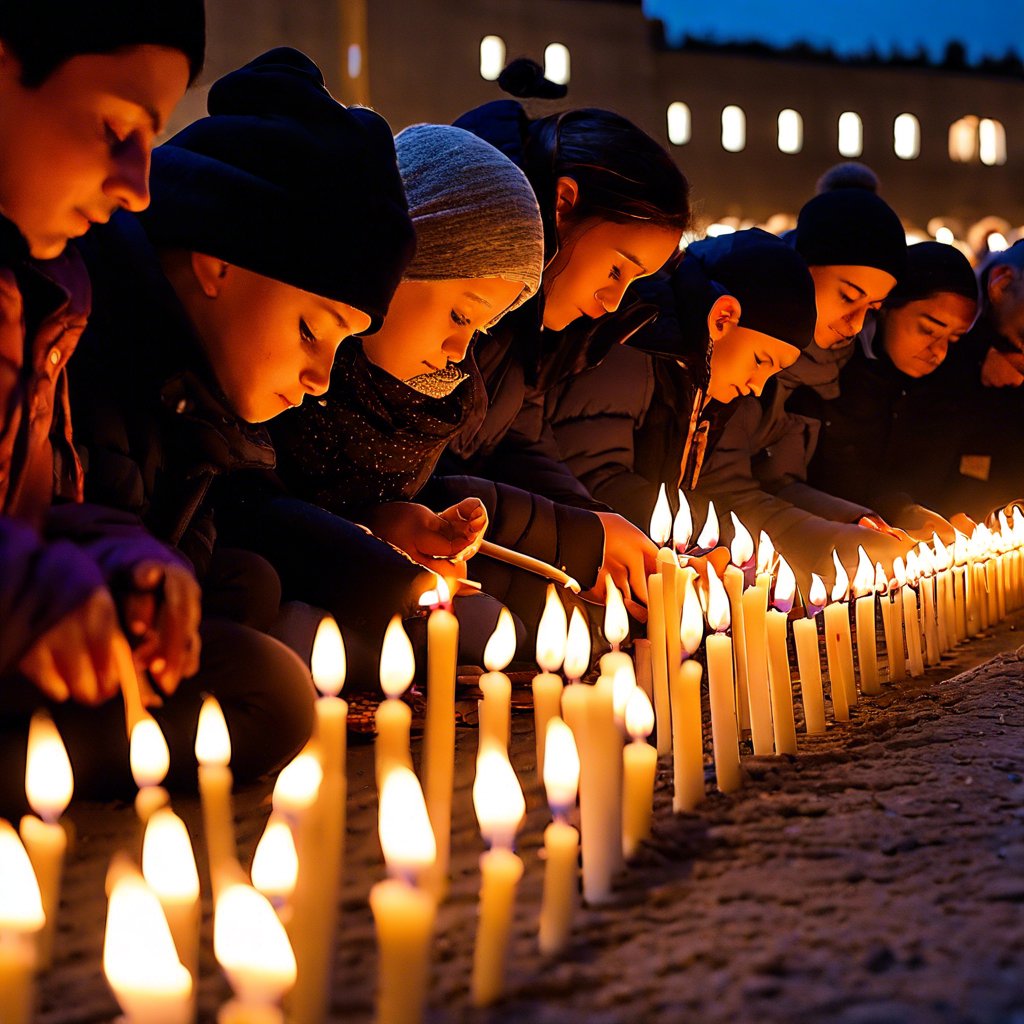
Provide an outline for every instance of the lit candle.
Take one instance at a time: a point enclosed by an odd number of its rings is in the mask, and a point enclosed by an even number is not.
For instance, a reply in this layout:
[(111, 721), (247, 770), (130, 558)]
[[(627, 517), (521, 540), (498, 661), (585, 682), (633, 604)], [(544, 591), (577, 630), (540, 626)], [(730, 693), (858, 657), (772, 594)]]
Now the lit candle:
[(774, 744), (776, 754), (795, 754), (797, 749), (791, 678), (788, 651), (788, 614), (794, 601), (796, 585), (795, 577), (785, 558), (780, 558), (776, 578), (773, 605), (766, 613), (766, 627), (769, 658), (769, 675)]
[(875, 590), (881, 606), (888, 667), (888, 678), (891, 683), (904, 680), (906, 676), (906, 668), (901, 625), (901, 616), (898, 611), (898, 605), (894, 603), (889, 592), (889, 581), (880, 562), (875, 564)]
[(315, 805), (323, 779), (323, 769), (319, 757), (308, 747), (297, 755), (279, 772), (273, 791), (272, 803), (273, 811), (285, 817), (295, 831), (299, 831), (304, 818)]
[(808, 596), (807, 616), (794, 621), (793, 630), (806, 730), (808, 734), (819, 734), (825, 732), (826, 725), (818, 639), (817, 616), (827, 601), (827, 594), (821, 577), (812, 572), (812, 582)]
[[(743, 593), (741, 603), (744, 625), (751, 735), (754, 753), (758, 756), (772, 754), (774, 746), (768, 673), (767, 636), (766, 616), (770, 573), (758, 571), (756, 584)], [(758, 554), (758, 564), (762, 564), (761, 553), (770, 547), (770, 541), (762, 531)]]
[(579, 682), (588, 670), (591, 651), (591, 638), (586, 620), (578, 607), (574, 607), (570, 618), (564, 664), (564, 671), (569, 683), (562, 692), (562, 717), (573, 731), (582, 759), (585, 746), (584, 736), (586, 699), (591, 688)]
[(754, 544), (750, 533), (735, 514), (730, 512), (734, 533), (730, 548), (731, 560), (725, 571), (723, 582), (730, 602), (730, 612), (732, 645), (735, 664), (736, 706), (740, 730), (750, 729), (750, 714), (747, 673), (745, 633), (742, 609), (742, 597), (746, 583), (746, 574), (754, 569)]
[(626, 707), (633, 691), (638, 685), (633, 669), (632, 663), (621, 665), (612, 678), (613, 706), (614, 720), (621, 734), (625, 735), (625, 717)]
[(539, 947), (542, 954), (554, 955), (563, 951), (569, 940), (578, 897), (579, 833), (568, 823), (568, 816), (576, 802), (580, 773), (580, 760), (572, 732), (559, 717), (548, 720), (544, 782), (553, 820), (544, 830), (545, 864), (542, 903), (539, 924)]
[(940, 651), (936, 616), (934, 574), (934, 562), (931, 549), (923, 542), (918, 545), (916, 553), (919, 562), (920, 572), (918, 587), (919, 591), (923, 633), (925, 642), (925, 659), (928, 666), (938, 665), (940, 661)]
[(858, 566), (853, 582), (853, 593), (856, 597), (855, 608), (858, 661), (861, 689), (864, 694), (873, 695), (880, 693), (880, 686), (877, 663), (877, 641), (875, 625), (875, 579), (874, 568), (863, 547), (858, 546)]
[(624, 666), (633, 672), (633, 665), (629, 655), (620, 650), (620, 646), (628, 637), (628, 615), (621, 594), (609, 574), (606, 578), (606, 604), (604, 622), (605, 639), (611, 646), (611, 651), (603, 655), (600, 660), (600, 673), (612, 677)]
[(893, 564), (894, 577), (899, 588), (910, 676), (917, 677), (923, 674), (924, 670), (920, 624), (916, 594), (910, 584), (912, 575), (916, 574), (916, 557), (912, 551), (908, 553), (906, 568), (901, 557), (897, 556)]
[(207, 848), (210, 879), (214, 898), (218, 896), (228, 881), (239, 876), (231, 802), (233, 780), (229, 765), (231, 753), (230, 737), (220, 706), (215, 697), (209, 696), (204, 700), (200, 711), (194, 751), (199, 763), (198, 776)]
[(755, 572), (755, 585), (769, 589), (776, 556), (775, 548), (769, 536), (762, 530), (759, 534)]
[(504, 750), (489, 745), (479, 753), (473, 791), (473, 801), (481, 832), (490, 848), (480, 858), (481, 878), (480, 906), (471, 980), (471, 999), (474, 1006), (486, 1006), (498, 1001), (504, 992), (506, 963), (517, 887), (523, 872), (523, 862), (513, 851), (514, 839), (525, 811), (525, 801), (520, 784)]
[(234, 999), (222, 1007), (218, 1015), (218, 1024), (283, 1024), (284, 1018), (279, 1003), (296, 981), (296, 961), (286, 933), (269, 900), (253, 887), (236, 882), (227, 886), (216, 900), (214, 919), (214, 953), (233, 990)]
[(481, 676), (479, 683), (484, 698), (479, 703), (479, 742), (481, 746), (492, 740), (507, 750), (510, 736), (511, 682), (503, 670), (514, 657), (516, 646), (515, 627), (510, 612), (502, 607), (494, 630), (486, 645), (484, 653), (484, 664), (488, 671)]
[(536, 643), (536, 661), (542, 671), (535, 676), (532, 683), (535, 732), (537, 776), (543, 779), (547, 725), (552, 718), (560, 716), (563, 685), (561, 677), (557, 674), (565, 660), (568, 625), (565, 609), (553, 585), (548, 584), (545, 608), (538, 627)]
[(933, 539), (938, 585), (938, 603), (940, 634), (940, 644), (943, 651), (949, 651), (956, 643), (956, 620), (953, 590), (953, 550), (945, 546), (937, 534), (933, 534)]
[(717, 574), (709, 567), (708, 625), (714, 632), (706, 640), (706, 654), (708, 670), (709, 699), (712, 723), (712, 737), (717, 789), (722, 793), (734, 792), (742, 783), (738, 745), (737, 722), (734, 701), (732, 642), (726, 631), (729, 626), (729, 605), (723, 586), (717, 583)]
[(376, 736), (375, 747), (376, 780), (379, 790), (388, 771), (397, 764), (412, 768), (410, 748), (411, 708), (400, 699), (411, 683), (415, 673), (415, 660), (412, 645), (402, 625), (401, 617), (395, 614), (387, 627), (382, 647), (380, 667), (380, 682), (386, 697), (378, 706), (375, 717)]
[(0, 1019), (6, 1024), (29, 1024), (34, 1018), (35, 992), (34, 977), (37, 965), (37, 947), (38, 935), (44, 925), (45, 917), (38, 884), (26, 851), (13, 827), (0, 818)]
[(849, 578), (835, 551), (833, 551), (833, 558), (836, 569), (836, 577), (831, 596), (832, 602), (825, 607), (823, 617), (829, 678), (833, 709), (834, 721), (849, 721), (849, 707), (856, 702), (856, 686), (854, 674), (850, 625), (847, 601)]
[(159, 901), (167, 922), (179, 960), (191, 974), (194, 994), (198, 982), (198, 957), (200, 914), (200, 886), (191, 842), (184, 822), (169, 808), (164, 807), (154, 812), (147, 823), (142, 852), (142, 871), (148, 885)]
[(964, 642), (968, 636), (967, 626), (966, 587), (966, 580), (968, 560), (968, 550), (967, 537), (958, 529), (955, 534), (954, 549), (953, 582), (953, 595), (956, 626), (955, 634), (958, 642)]
[(672, 530), (672, 546), (678, 556), (685, 556), (689, 547), (693, 527), (692, 514), (684, 492), (680, 488), (677, 492), (677, 511), (673, 519)]
[(68, 837), (59, 821), (73, 795), (73, 774), (64, 744), (50, 716), (44, 711), (38, 711), (32, 717), (29, 729), (25, 784), (29, 804), (38, 816), (25, 815), (20, 821), (20, 834), (37, 879), (45, 922), (38, 935), (38, 968), (49, 968), (52, 958), (53, 940), (60, 903), (61, 884)]
[(150, 715), (144, 714), (137, 720), (130, 733), (129, 753), (131, 770), (138, 792), (135, 801), (135, 808), (138, 819), (144, 827), (152, 814), (169, 803), (169, 795), (162, 785), (169, 768), (169, 750), (160, 726)]
[(289, 904), (293, 897), (299, 871), (298, 854), (292, 829), (285, 817), (275, 812), (271, 814), (254, 852), (251, 868), (251, 876), (254, 887), (270, 900), (286, 928), (289, 922), (291, 909)]
[(647, 636), (651, 645), (652, 675), (654, 696), (653, 701), (657, 726), (656, 741), (659, 756), (670, 753), (671, 747), (669, 679), (670, 664), (668, 655), (666, 631), (668, 627), (665, 610), (667, 600), (666, 575), (661, 572), (662, 566), (667, 564), (660, 556), (671, 535), (672, 517), (663, 484), (652, 515), (650, 526), (650, 536), (654, 543), (659, 546), (659, 571), (648, 578), (648, 613)]
[(622, 837), (624, 858), (631, 859), (635, 856), (641, 843), (650, 837), (657, 764), (657, 751), (646, 741), (654, 726), (654, 711), (649, 699), (642, 689), (637, 688), (631, 696), (627, 705), (625, 718), (626, 728), (632, 741), (623, 748), (623, 768), (624, 784)]
[[(702, 668), (692, 657), (700, 645), (703, 635), (703, 614), (693, 581), (694, 570), (686, 570), (683, 582), (683, 597), (680, 630), (680, 645), (684, 661), (672, 679), (671, 699), (674, 781), (673, 810), (677, 813), (692, 811), (704, 799), (703, 737), (700, 692)], [(713, 568), (708, 566), (709, 587), (712, 591), (721, 590), (724, 599), (724, 590)]]
[(378, 944), (377, 1021), (381, 1024), (416, 1024), (422, 1019), (429, 985), (430, 957), (436, 910), (435, 902), (428, 892), (416, 886), (417, 880), (430, 873), (436, 853), (433, 831), (418, 780), (412, 771), (403, 766), (394, 766), (383, 782), (379, 811), (379, 834), (389, 877), (373, 886), (369, 899), (374, 918)]

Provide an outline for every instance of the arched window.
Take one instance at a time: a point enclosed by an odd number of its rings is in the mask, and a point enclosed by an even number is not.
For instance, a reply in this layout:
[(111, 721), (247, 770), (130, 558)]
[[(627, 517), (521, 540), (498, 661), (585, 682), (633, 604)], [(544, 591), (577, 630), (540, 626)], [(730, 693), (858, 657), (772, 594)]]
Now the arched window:
[(795, 154), (801, 152), (803, 140), (803, 124), (801, 115), (795, 110), (786, 108), (778, 114), (778, 147), (781, 152)]
[(850, 158), (861, 156), (863, 151), (863, 130), (862, 119), (857, 113), (848, 111), (841, 114), (838, 121), (838, 150), (842, 156)]
[(487, 35), (480, 42), (480, 76), (486, 80), (491, 81), (497, 80), (505, 65), (506, 57), (506, 48), (504, 40), (500, 37), (495, 35)]
[(722, 147), (729, 152), (740, 152), (745, 148), (746, 138), (746, 121), (744, 112), (739, 106), (729, 105), (724, 108), (721, 115), (722, 129)]
[(986, 118), (980, 121), (978, 127), (979, 154), (981, 162), (987, 166), (996, 166), (1006, 164), (1006, 148), (1005, 129), (1000, 121)]
[(978, 159), (978, 118), (972, 115), (968, 115), (960, 118), (949, 126), (948, 143), (949, 157), (953, 162), (970, 163)]
[(689, 142), (691, 137), (691, 112), (687, 104), (680, 102), (672, 102), (667, 109), (667, 129), (670, 142), (675, 145), (683, 145)]
[(894, 151), (897, 157), (906, 160), (916, 159), (920, 152), (920, 127), (918, 119), (911, 113), (903, 113), (894, 120)]
[(545, 48), (544, 63), (544, 74), (547, 79), (558, 84), (567, 84), (570, 79), (570, 56), (568, 48), (563, 43), (551, 43)]

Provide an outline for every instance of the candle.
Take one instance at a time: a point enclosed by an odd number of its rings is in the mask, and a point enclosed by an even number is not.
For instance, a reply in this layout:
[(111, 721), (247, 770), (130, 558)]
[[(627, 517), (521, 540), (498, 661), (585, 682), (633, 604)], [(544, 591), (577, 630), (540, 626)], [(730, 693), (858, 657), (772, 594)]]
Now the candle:
[(945, 546), (937, 534), (933, 534), (936, 566), (938, 571), (939, 603), (942, 632), (941, 638), (943, 650), (949, 651), (957, 642), (957, 633), (953, 581), (953, 571), (954, 551), (952, 546)]
[(718, 579), (712, 567), (709, 572), (708, 626), (714, 631), (706, 640), (706, 654), (708, 670), (709, 699), (712, 723), (712, 737), (717, 789), (722, 793), (734, 792), (742, 783), (738, 745), (737, 723), (734, 700), (732, 641), (725, 631), (729, 628), (729, 605), (723, 587), (712, 584), (712, 577)]
[(503, 670), (513, 658), (516, 646), (515, 627), (510, 612), (502, 607), (494, 630), (486, 645), (484, 653), (484, 664), (488, 671), (481, 676), (479, 683), (484, 698), (479, 703), (479, 742), (482, 746), (491, 740), (507, 749), (510, 735), (511, 682)]
[(820, 576), (812, 572), (812, 582), (808, 596), (807, 617), (794, 620), (793, 633), (796, 650), (806, 730), (808, 734), (819, 734), (825, 732), (826, 725), (817, 628), (817, 614), (827, 601), (825, 586)]
[(836, 578), (831, 597), (833, 601), (824, 608), (823, 621), (826, 640), (826, 650), (834, 721), (849, 721), (849, 707), (856, 702), (856, 687), (854, 675), (849, 616), (846, 598), (849, 586), (849, 578), (835, 551), (833, 551), (833, 558), (836, 569)]
[(731, 512), (734, 535), (730, 546), (731, 562), (726, 568), (723, 582), (730, 602), (730, 611), (732, 646), (735, 665), (736, 705), (740, 730), (748, 730), (750, 726), (750, 712), (747, 675), (745, 633), (742, 609), (742, 595), (745, 589), (746, 573), (752, 569), (754, 564), (754, 549), (753, 540), (749, 532), (735, 514)]
[(27, 815), (20, 822), (20, 834), (38, 883), (45, 922), (37, 937), (38, 967), (44, 970), (51, 965), (53, 941), (60, 902), (61, 883), (68, 838), (59, 820), (73, 796), (73, 774), (64, 744), (50, 716), (44, 711), (38, 711), (32, 717), (29, 728), (25, 783), (28, 802), (38, 817)]
[(382, 647), (380, 667), (380, 680), (386, 699), (379, 704), (375, 717), (376, 736), (375, 749), (376, 780), (379, 790), (388, 771), (397, 764), (412, 768), (410, 748), (411, 710), (401, 699), (415, 675), (415, 660), (412, 645), (402, 625), (401, 617), (395, 614), (387, 627)]
[(773, 607), (766, 611), (766, 625), (769, 660), (769, 676), (774, 745), (776, 754), (796, 754), (796, 735), (788, 651), (788, 613), (794, 601), (796, 585), (795, 577), (785, 558), (780, 558), (776, 580)]
[(237, 878), (239, 873), (231, 805), (232, 775), (229, 766), (231, 749), (229, 733), (219, 704), (215, 697), (209, 695), (201, 706), (195, 743), (195, 753), (199, 763), (198, 777), (208, 857), (208, 866), (212, 890), (215, 900), (231, 877)]
[(589, 629), (583, 615), (578, 607), (574, 607), (570, 619), (564, 665), (564, 671), (570, 683), (562, 691), (561, 708), (563, 719), (573, 732), (582, 760), (586, 746), (586, 703), (591, 688), (578, 681), (586, 674), (589, 664), (591, 645)]
[(766, 618), (769, 577), (759, 573), (757, 585), (749, 588), (743, 593), (741, 601), (746, 645), (747, 676), (751, 732), (754, 754), (759, 755), (771, 754), (773, 750), (773, 736), (767, 656), (767, 631)]
[(659, 756), (669, 753), (671, 748), (669, 680), (670, 666), (667, 633), (669, 626), (665, 611), (667, 601), (666, 578), (669, 568), (662, 572), (663, 566), (669, 565), (660, 555), (671, 535), (672, 518), (663, 484), (652, 515), (650, 526), (650, 535), (654, 543), (659, 546), (658, 572), (648, 578), (648, 613), (647, 636), (651, 644), (652, 670), (654, 697), (653, 701), (657, 726), (656, 741)]
[[(687, 571), (683, 584), (683, 603), (680, 628), (680, 647), (686, 659), (672, 679), (671, 699), (674, 781), (673, 810), (677, 813), (692, 811), (704, 798), (703, 742), (700, 691), (702, 671), (700, 664), (690, 659), (700, 645), (703, 635), (703, 615), (693, 580), (693, 569)], [(713, 568), (709, 564), (708, 575), (710, 591), (721, 590), (721, 597), (725, 599), (725, 593)]]
[(546, 746), (548, 753), (544, 770), (544, 783), (553, 819), (544, 832), (545, 863), (542, 904), (539, 922), (539, 947), (542, 954), (554, 955), (563, 951), (569, 942), (578, 896), (579, 833), (568, 822), (568, 816), (576, 802), (580, 773), (580, 760), (572, 732), (560, 718), (549, 719)]
[(940, 651), (936, 616), (934, 574), (934, 562), (930, 549), (922, 542), (918, 547), (916, 553), (919, 566), (919, 588), (922, 630), (925, 642), (925, 656), (926, 664), (931, 667), (940, 663)]
[(523, 872), (523, 862), (513, 851), (514, 839), (525, 811), (525, 801), (521, 787), (505, 751), (499, 747), (487, 746), (478, 754), (476, 776), (473, 788), (473, 801), (481, 832), (490, 848), (480, 858), (481, 876), (480, 907), (471, 979), (471, 999), (474, 1006), (489, 1006), (501, 998), (504, 991), (507, 954), (514, 911), (516, 889)]
[[(657, 555), (658, 568), (662, 581), (662, 597), (664, 609), (664, 619), (666, 658), (666, 676), (668, 691), (668, 709), (671, 717), (671, 703), (673, 690), (678, 689), (682, 659), (679, 631), (679, 627), (682, 601), (682, 583), (678, 558), (673, 550), (662, 548)], [(666, 720), (666, 731), (670, 737), (671, 719)]]
[(37, 940), (45, 921), (39, 887), (27, 853), (18, 835), (9, 823), (0, 818), (0, 1019), (6, 1024), (30, 1024), (34, 1017), (35, 992), (34, 979), (37, 963)]
[(640, 844), (650, 837), (657, 764), (657, 750), (646, 741), (654, 727), (654, 711), (649, 699), (642, 689), (638, 688), (631, 696), (626, 709), (626, 728), (632, 741), (623, 748), (623, 775), (624, 779), (622, 836), (624, 857), (631, 860), (638, 851)]
[(157, 722), (148, 714), (143, 714), (131, 728), (129, 747), (130, 765), (134, 781), (139, 791), (135, 800), (135, 811), (143, 828), (153, 813), (169, 803), (169, 795), (162, 785), (169, 768), (169, 752), (165, 738)]
[(533, 694), (537, 774), (539, 778), (543, 779), (547, 725), (550, 720), (560, 715), (563, 684), (558, 672), (562, 666), (566, 653), (568, 622), (565, 609), (553, 585), (548, 584), (545, 608), (538, 627), (536, 645), (536, 660), (542, 671), (534, 677), (532, 685)]
[(628, 615), (620, 592), (609, 574), (606, 578), (606, 602), (604, 622), (604, 632), (606, 641), (611, 645), (611, 651), (603, 655), (600, 660), (600, 673), (613, 677), (620, 668), (627, 667), (633, 672), (632, 661), (628, 654), (620, 650), (620, 646), (628, 637)]
[(632, 662), (621, 666), (612, 677), (613, 711), (614, 720), (621, 734), (625, 735), (625, 714), (627, 705), (633, 691), (638, 685), (633, 669)]
[(954, 549), (953, 584), (953, 595), (956, 626), (955, 633), (958, 642), (964, 642), (968, 636), (967, 624), (966, 587), (968, 556), (968, 546), (967, 537), (958, 529), (955, 534)]
[(269, 901), (253, 887), (236, 882), (227, 886), (216, 899), (214, 918), (214, 953), (233, 990), (234, 1000), (223, 1007), (218, 1017), (218, 1024), (246, 1024), (250, 1019), (270, 1023), (283, 1024), (284, 1017), (279, 1008), (280, 1001), (295, 983), (297, 970), (295, 957), (284, 929)]
[(681, 489), (677, 489), (677, 510), (672, 525), (672, 545), (677, 555), (682, 556), (686, 554), (688, 550), (693, 528), (692, 513), (685, 495)]
[(436, 846), (436, 857), (431, 875), (431, 887), (436, 897), (441, 898), (447, 890), (450, 858), (452, 800), (454, 776), (455, 734), (455, 694), (459, 636), (459, 624), (451, 610), (449, 589), (443, 578), (437, 577), (437, 603), (430, 613), (427, 624), (428, 676), (422, 762), (423, 789)]
[(254, 852), (250, 873), (254, 887), (270, 900), (286, 928), (290, 918), (290, 902), (293, 896), (299, 871), (298, 854), (292, 829), (285, 817), (275, 812), (271, 814)]
[(924, 671), (920, 625), (916, 595), (910, 584), (908, 571), (913, 553), (909, 551), (907, 568), (899, 555), (894, 561), (893, 566), (894, 576), (899, 590), (906, 644), (910, 677), (921, 676)]
[(304, 816), (315, 805), (323, 779), (323, 769), (319, 757), (308, 747), (301, 752), (279, 772), (273, 791), (272, 803), (273, 811), (280, 814), (288, 820), (294, 831), (299, 829)]
[(875, 565), (875, 588), (881, 607), (888, 665), (888, 678), (890, 682), (897, 682), (906, 679), (906, 667), (902, 635), (900, 605), (894, 603), (889, 593), (889, 582), (880, 562)]
[(200, 886), (191, 842), (184, 822), (168, 807), (153, 812), (146, 827), (142, 853), (142, 869), (145, 880), (161, 905), (180, 962), (188, 970), (193, 982), (193, 994), (198, 983), (198, 957), (200, 914)]
[(874, 569), (863, 547), (858, 546), (858, 567), (853, 582), (853, 592), (856, 598), (855, 610), (858, 662), (862, 692), (869, 695), (880, 694), (880, 687), (877, 663), (877, 640), (875, 626), (875, 580)]
[(377, 1021), (381, 1024), (417, 1024), (422, 1018), (429, 985), (430, 957), (435, 918), (435, 902), (429, 894), (417, 886), (417, 879), (430, 873), (436, 854), (434, 835), (418, 780), (412, 771), (404, 766), (394, 766), (383, 782), (379, 811), (379, 834), (389, 877), (373, 886), (370, 897), (378, 944)]
[(647, 695), (649, 700), (653, 701), (654, 690), (653, 683), (653, 675), (651, 655), (651, 644), (649, 640), (644, 638), (634, 640), (635, 676), (637, 685), (642, 688)]
[(762, 530), (759, 534), (756, 563), (755, 584), (766, 588), (770, 586), (772, 573), (776, 556), (775, 548), (769, 536)]

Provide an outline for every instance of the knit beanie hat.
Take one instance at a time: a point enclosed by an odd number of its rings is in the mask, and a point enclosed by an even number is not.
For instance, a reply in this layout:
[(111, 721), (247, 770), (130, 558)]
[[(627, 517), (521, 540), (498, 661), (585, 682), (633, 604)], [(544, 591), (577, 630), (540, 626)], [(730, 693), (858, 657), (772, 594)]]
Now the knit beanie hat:
[(399, 280), (416, 247), (397, 166), (393, 139), (387, 121), (369, 109), (343, 107), (328, 92), (317, 64), (295, 49), (277, 47), (215, 82), (208, 96), (209, 115), (187, 127), (153, 152), (150, 207), (139, 216), (151, 240), (159, 246), (200, 252), (326, 298), (351, 305), (372, 317), (368, 334), (379, 329)]
[(406, 280), (433, 281), (461, 279), (498, 278), (523, 284), (523, 289), (510, 309), (517, 307), (534, 295), (539, 287), (543, 263), (543, 229), (539, 207), (532, 188), (524, 173), (496, 148), (466, 130), (448, 125), (418, 124), (401, 131), (395, 141), (398, 164), (416, 234), (416, 255), (405, 271)]
[(889, 294), (883, 304), (884, 308), (898, 308), (910, 303), (941, 293), (952, 293), (976, 302), (979, 298), (978, 281), (968, 259), (954, 246), (934, 241), (926, 241), (907, 247), (907, 271)]
[(794, 237), (795, 247), (809, 266), (863, 266), (879, 269), (899, 280), (906, 268), (906, 241), (904, 229), (896, 213), (879, 196), (860, 188), (846, 188), (820, 194), (807, 202), (800, 211)]
[(180, 50), (187, 58), (190, 70), (190, 85), (197, 78), (203, 66), (205, 50), (205, 14), (203, 0), (68, 0), (4, 0), (0, 5), (0, 37), (22, 64), (22, 83), (35, 88), (68, 59), (85, 54), (109, 54), (125, 47), (149, 44)]

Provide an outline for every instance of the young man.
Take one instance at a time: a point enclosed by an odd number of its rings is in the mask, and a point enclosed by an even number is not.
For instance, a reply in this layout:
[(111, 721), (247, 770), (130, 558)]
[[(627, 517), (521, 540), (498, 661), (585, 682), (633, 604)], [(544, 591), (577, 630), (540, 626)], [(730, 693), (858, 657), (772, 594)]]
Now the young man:
[[(90, 305), (89, 282), (80, 259), (67, 243), (122, 208), (142, 211), (148, 203), (148, 167), (152, 143), (204, 62), (205, 20), (201, 0), (138, 3), (120, 0), (85, 5), (46, 0), (25, 0), (0, 6), (0, 781), (0, 802), (10, 808), (19, 805), (28, 712), (45, 699), (66, 704), (58, 714), (81, 790), (89, 790), (94, 739), (88, 736), (100, 717), (121, 720), (119, 749), (127, 753), (119, 701), (87, 715), (79, 706), (105, 703), (118, 688), (112, 653), (125, 628), (136, 645), (136, 661), (169, 694), (197, 665), (199, 592), (185, 562), (147, 534), (136, 519), (81, 505), (84, 475), (72, 439), (66, 368), (86, 322)], [(79, 731), (73, 719), (91, 722)]]

